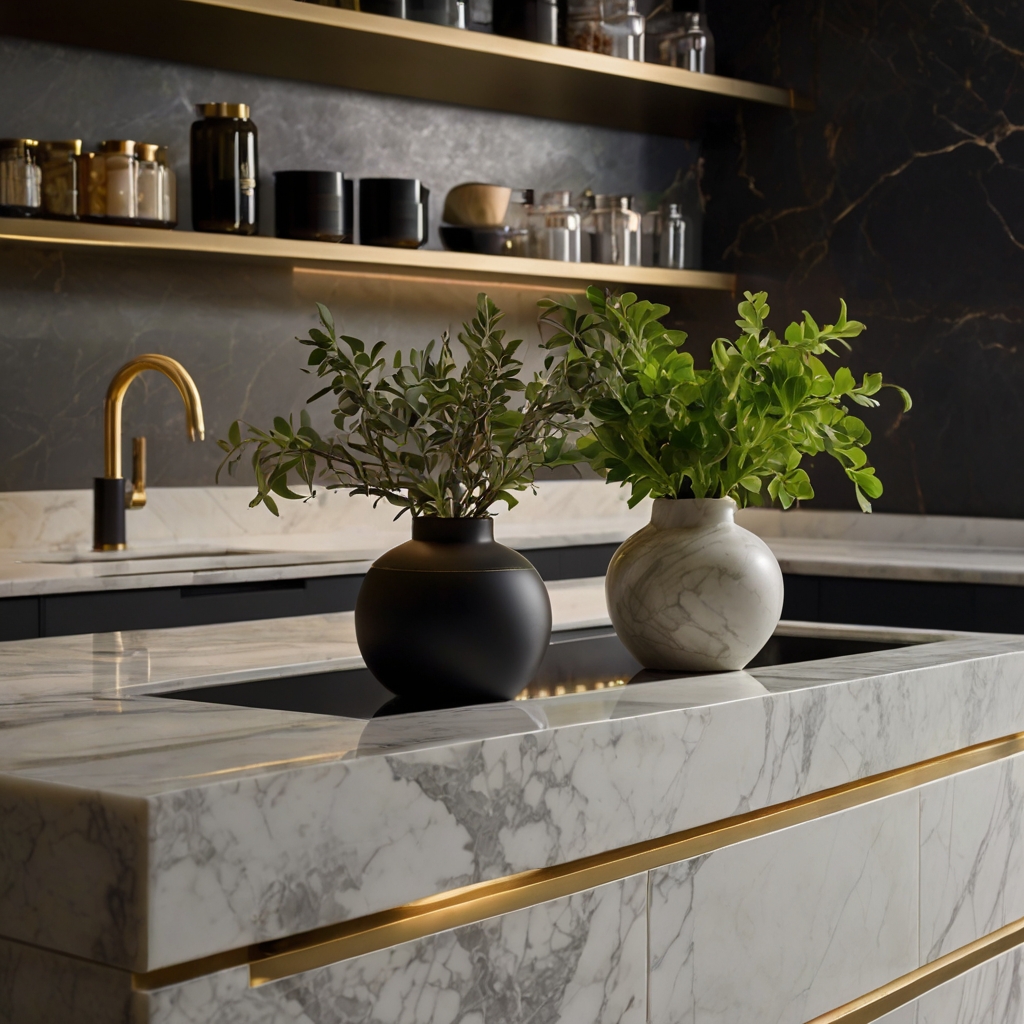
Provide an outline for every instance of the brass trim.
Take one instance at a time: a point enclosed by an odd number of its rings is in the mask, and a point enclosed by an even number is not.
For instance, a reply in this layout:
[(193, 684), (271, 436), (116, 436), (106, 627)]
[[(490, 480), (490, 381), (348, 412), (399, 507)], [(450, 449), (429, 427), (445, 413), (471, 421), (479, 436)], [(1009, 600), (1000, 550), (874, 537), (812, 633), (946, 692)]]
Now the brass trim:
[(1002, 928), (956, 950), (838, 1008), (814, 1018), (809, 1024), (868, 1024), (953, 979), (1024, 942), (1024, 917)]
[(243, 236), (66, 221), (0, 218), (0, 242), (51, 248), (55, 246), (224, 257), (244, 261), (276, 262), (289, 265), (298, 270), (315, 269), (323, 274), (336, 271), (342, 274), (375, 270), (390, 279), (415, 278), (441, 279), (457, 277), (466, 280), (510, 283), (541, 281), (549, 290), (574, 289), (593, 283), (620, 285), (736, 291), (736, 275), (709, 271), (617, 266), (591, 263), (564, 263), (556, 261), (433, 250), (393, 248), (284, 239), (262, 236)]
[(1024, 733), (1017, 733), (767, 808), (555, 866), (532, 870), (434, 895), (402, 906), (283, 939), (235, 950), (133, 976), (134, 988), (148, 990), (247, 963), (253, 987), (401, 943), (570, 895), (649, 870), (691, 858), (935, 781), (1024, 751)]

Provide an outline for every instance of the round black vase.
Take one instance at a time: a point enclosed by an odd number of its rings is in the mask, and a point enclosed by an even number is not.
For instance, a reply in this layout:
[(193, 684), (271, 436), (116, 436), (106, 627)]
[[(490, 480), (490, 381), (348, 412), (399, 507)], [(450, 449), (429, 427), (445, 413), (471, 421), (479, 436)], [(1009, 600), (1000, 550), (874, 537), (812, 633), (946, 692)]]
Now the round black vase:
[(422, 707), (511, 699), (534, 678), (551, 636), (551, 609), (546, 587), (531, 563), (519, 553), (493, 541), (493, 519), (414, 518), (411, 540), (389, 551), (373, 564), (361, 585), (354, 613), (359, 649), (370, 671), (388, 690)]

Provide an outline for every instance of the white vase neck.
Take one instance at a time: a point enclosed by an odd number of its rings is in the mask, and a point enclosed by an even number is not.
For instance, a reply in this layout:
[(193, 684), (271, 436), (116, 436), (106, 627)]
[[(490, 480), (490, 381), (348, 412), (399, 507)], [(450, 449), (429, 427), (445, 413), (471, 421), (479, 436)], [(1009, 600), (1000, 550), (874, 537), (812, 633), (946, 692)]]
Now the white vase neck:
[(652, 509), (651, 524), (657, 529), (669, 529), (709, 527), (724, 523), (732, 523), (737, 506), (732, 498), (709, 499), (673, 499), (661, 498), (654, 501)]

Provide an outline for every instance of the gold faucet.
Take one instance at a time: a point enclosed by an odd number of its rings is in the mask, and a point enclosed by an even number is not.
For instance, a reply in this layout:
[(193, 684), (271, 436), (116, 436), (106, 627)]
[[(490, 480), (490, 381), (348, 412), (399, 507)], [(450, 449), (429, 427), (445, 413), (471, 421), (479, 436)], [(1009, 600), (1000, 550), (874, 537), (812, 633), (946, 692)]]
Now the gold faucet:
[(122, 408), (124, 396), (133, 380), (145, 370), (154, 370), (164, 374), (175, 384), (185, 403), (187, 432), (191, 441), (203, 440), (205, 432), (201, 400), (197, 389), (191, 377), (181, 364), (172, 358), (157, 354), (145, 354), (129, 361), (116, 372), (108, 388), (104, 404), (104, 477), (95, 479), (94, 494), (94, 549), (98, 551), (123, 550), (126, 546), (124, 513), (126, 508), (142, 508), (146, 502), (146, 445), (144, 437), (133, 438), (133, 478), (130, 488), (126, 487), (122, 474)]

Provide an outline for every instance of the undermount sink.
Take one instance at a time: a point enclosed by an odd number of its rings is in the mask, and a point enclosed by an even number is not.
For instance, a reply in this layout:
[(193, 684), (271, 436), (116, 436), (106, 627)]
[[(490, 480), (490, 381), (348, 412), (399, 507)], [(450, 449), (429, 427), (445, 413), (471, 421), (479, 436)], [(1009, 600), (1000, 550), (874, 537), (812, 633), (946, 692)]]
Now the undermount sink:
[(221, 545), (212, 545), (208, 546), (191, 544), (187, 547), (146, 547), (109, 551), (80, 550), (45, 553), (28, 557), (22, 560), (33, 563), (50, 564), (104, 563), (111, 562), (167, 560), (172, 559), (218, 557), (265, 554), (273, 554), (271, 552), (225, 547)]
[[(367, 719), (425, 709), (393, 697), (365, 667), (291, 677), (258, 680), (165, 692), (157, 696), (209, 703)], [(517, 701), (633, 686), (682, 677), (686, 673), (657, 673), (643, 670), (609, 626), (556, 632), (534, 680), (516, 697)], [(828, 636), (785, 635), (781, 630), (769, 640), (747, 668), (796, 663), (908, 647), (908, 642)]]

